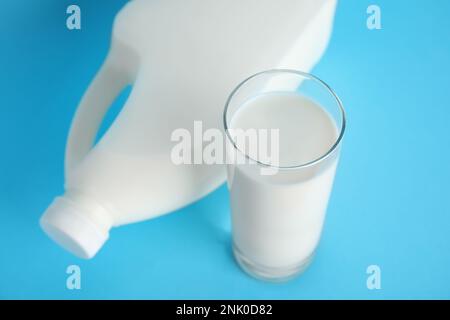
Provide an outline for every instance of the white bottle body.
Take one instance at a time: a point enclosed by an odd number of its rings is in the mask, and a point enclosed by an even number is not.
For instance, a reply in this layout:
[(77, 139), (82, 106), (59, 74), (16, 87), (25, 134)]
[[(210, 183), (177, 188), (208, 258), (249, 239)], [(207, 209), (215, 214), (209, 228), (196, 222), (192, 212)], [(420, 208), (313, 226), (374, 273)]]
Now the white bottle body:
[[(336, 1), (282, 0), (230, 0), (225, 1), (192, 0), (188, 5), (182, 0), (149, 1), (136, 0), (127, 4), (116, 17), (109, 56), (81, 103), (73, 122), (66, 152), (66, 196), (71, 199), (71, 212), (83, 221), (90, 217), (97, 222), (100, 212), (107, 212), (109, 227), (145, 220), (178, 209), (202, 197), (216, 188), (225, 180), (225, 167), (216, 165), (174, 165), (170, 158), (172, 146), (171, 135), (176, 128), (192, 129), (195, 120), (202, 120), (204, 130), (211, 128), (221, 128), (221, 116), (226, 98), (235, 85), (250, 74), (269, 68), (286, 68), (310, 70), (325, 50), (331, 31)], [(108, 105), (127, 83), (133, 84), (132, 92), (119, 115), (97, 145), (92, 147), (95, 134)], [(53, 212), (44, 223), (47, 233), (60, 244), (60, 232), (79, 239), (78, 231), (69, 230), (70, 219), (61, 219)], [(83, 257), (92, 257), (103, 243), (99, 243), (97, 249), (83, 250)], [(60, 210), (69, 202), (63, 202), (51, 211)], [(89, 209), (92, 202), (99, 209)], [(55, 218), (61, 225), (51, 225)], [(55, 227), (58, 235), (50, 234)]]

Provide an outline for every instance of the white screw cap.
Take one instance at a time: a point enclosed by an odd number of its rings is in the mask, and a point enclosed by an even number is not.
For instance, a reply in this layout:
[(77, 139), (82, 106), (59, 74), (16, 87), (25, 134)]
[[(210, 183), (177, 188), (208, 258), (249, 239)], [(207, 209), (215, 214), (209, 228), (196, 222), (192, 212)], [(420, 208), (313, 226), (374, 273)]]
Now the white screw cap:
[(104, 209), (89, 202), (77, 203), (77, 201), (67, 197), (57, 197), (47, 209), (39, 221), (42, 228), (49, 237), (62, 247), (80, 258), (89, 259), (95, 255), (107, 240), (109, 236), (109, 231), (111, 224), (107, 222), (107, 215), (100, 220), (101, 214), (105, 215)]

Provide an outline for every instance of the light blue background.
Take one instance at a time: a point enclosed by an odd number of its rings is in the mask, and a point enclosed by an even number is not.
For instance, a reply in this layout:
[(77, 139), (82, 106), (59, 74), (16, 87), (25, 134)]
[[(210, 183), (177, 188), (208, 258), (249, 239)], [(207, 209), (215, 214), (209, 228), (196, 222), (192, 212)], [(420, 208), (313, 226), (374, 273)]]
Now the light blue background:
[[(66, 135), (77, 103), (107, 53), (113, 16), (126, 1), (31, 1), (5, 0), (1, 2), (0, 21), (0, 298), (262, 298), (268, 299), (337, 298), (450, 298), (450, 1), (375, 1), (382, 9), (382, 30), (372, 32), (366, 28), (366, 8), (372, 1), (340, 1), (330, 46), (314, 73), (328, 82), (342, 98), (348, 114), (348, 130), (321, 243), (314, 263), (300, 278), (285, 284), (268, 284), (253, 279), (242, 273), (233, 260), (230, 249), (228, 192), (222, 187), (204, 199), (178, 212), (153, 220), (112, 230), (110, 239), (95, 259), (88, 261), (77, 259), (52, 243), (39, 228), (38, 219), (55, 195), (63, 191), (63, 159)], [(66, 8), (72, 2), (82, 7), (82, 31), (70, 31), (65, 28)], [(66, 289), (66, 266), (76, 264), (82, 268), (82, 289), (74, 292)], [(366, 268), (373, 263), (382, 268), (382, 290), (371, 291), (366, 288)], [(125, 96), (113, 108), (118, 109)]]

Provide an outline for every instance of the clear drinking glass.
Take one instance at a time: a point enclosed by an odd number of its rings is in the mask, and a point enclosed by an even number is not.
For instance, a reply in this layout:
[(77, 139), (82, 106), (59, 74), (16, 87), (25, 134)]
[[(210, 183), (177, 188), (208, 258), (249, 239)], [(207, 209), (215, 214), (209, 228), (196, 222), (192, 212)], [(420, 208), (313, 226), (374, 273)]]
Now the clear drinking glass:
[[(238, 264), (249, 274), (264, 280), (280, 281), (292, 278), (302, 272), (310, 263), (320, 238), (325, 215), (339, 157), (341, 143), (345, 127), (345, 115), (342, 103), (329, 86), (315, 76), (295, 70), (268, 70), (254, 75), (246, 79), (235, 88), (226, 102), (223, 119), (226, 136), (227, 170), (232, 216), (233, 251)], [(247, 138), (247, 144), (238, 143), (235, 129), (272, 129), (279, 129), (278, 158), (275, 162), (255, 151)], [(268, 148), (276, 149), (273, 143), (268, 143)]]

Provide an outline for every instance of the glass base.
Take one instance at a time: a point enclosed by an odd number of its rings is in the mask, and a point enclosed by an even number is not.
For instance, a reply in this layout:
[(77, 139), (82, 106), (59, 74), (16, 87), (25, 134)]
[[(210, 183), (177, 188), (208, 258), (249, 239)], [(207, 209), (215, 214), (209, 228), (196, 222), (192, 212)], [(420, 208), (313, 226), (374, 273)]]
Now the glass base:
[(273, 282), (284, 282), (292, 279), (304, 272), (313, 260), (314, 253), (313, 253), (305, 259), (299, 263), (293, 266), (289, 267), (276, 268), (263, 266), (255, 263), (246, 258), (236, 245), (233, 245), (233, 253), (236, 260), (239, 265), (246, 273), (255, 278), (261, 280)]

